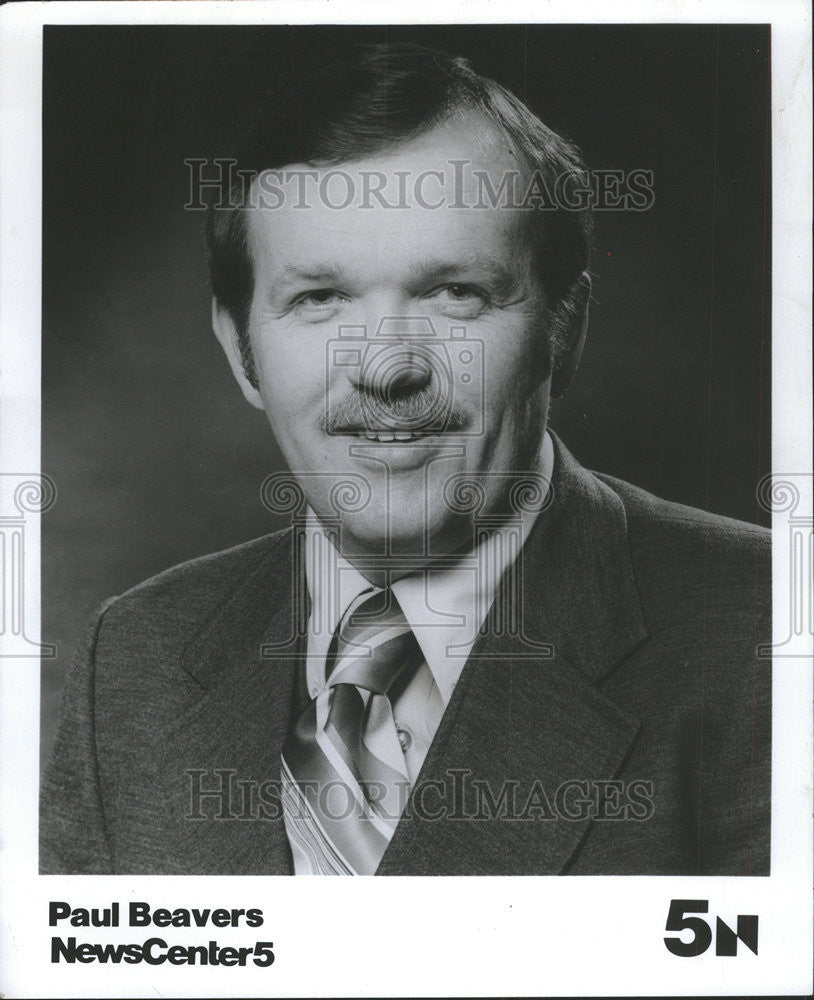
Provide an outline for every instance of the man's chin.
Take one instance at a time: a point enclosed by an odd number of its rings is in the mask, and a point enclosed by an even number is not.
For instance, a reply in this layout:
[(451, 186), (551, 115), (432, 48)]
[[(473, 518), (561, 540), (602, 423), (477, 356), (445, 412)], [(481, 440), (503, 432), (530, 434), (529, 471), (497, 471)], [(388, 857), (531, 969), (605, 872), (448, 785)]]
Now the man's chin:
[[(450, 522), (448, 510), (444, 519), (425, 518), (420, 501), (416, 498), (412, 509), (391, 512), (388, 525), (383, 512), (374, 519), (368, 517), (343, 519), (342, 540), (342, 554), (352, 562), (359, 561), (371, 567), (381, 565), (382, 569), (395, 570), (401, 575), (460, 548), (472, 539), (471, 523), (462, 519)], [(396, 563), (404, 571), (399, 573)]]

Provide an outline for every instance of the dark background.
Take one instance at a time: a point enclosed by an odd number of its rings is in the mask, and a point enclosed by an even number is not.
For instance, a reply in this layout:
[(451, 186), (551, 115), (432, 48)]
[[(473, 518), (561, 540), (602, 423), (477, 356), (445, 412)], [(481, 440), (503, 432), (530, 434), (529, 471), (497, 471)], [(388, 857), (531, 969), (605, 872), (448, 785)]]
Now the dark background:
[(283, 463), (262, 415), (245, 405), (209, 328), (209, 299), (201, 243), (202, 213), (187, 211), (187, 157), (228, 155), (234, 129), (247, 123), (266, 89), (289, 87), (293, 77), (355, 40), (413, 40), (457, 52), (525, 98), (551, 127), (579, 143), (590, 167), (653, 170), (656, 202), (647, 213), (599, 212), (593, 268), (595, 285), (588, 345), (574, 385), (553, 410), (552, 424), (583, 464), (628, 479), (663, 497), (746, 520), (759, 520), (754, 487), (770, 466), (769, 441), (769, 30), (762, 26), (489, 26), (379, 27), (45, 27), (44, 45), (43, 471), (57, 482), (58, 501), (43, 518), (43, 641), (58, 643), (58, 657), (44, 661), (42, 747), (50, 747), (64, 672), (86, 617), (100, 601), (179, 561), (226, 547), (282, 526), (261, 505), (258, 486)]

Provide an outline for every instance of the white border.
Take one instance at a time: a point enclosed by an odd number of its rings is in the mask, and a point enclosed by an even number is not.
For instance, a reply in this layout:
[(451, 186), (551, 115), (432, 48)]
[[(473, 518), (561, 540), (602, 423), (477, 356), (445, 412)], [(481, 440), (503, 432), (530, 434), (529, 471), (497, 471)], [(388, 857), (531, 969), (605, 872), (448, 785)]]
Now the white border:
[[(235, 878), (40, 877), (36, 874), (39, 688), (37, 662), (0, 658), (0, 991), (13, 997), (76, 996), (554, 995), (805, 994), (812, 992), (811, 660), (779, 660), (774, 673), (772, 878), (524, 878), (311, 880)], [(330, 0), (199, 2), (18, 4), (0, 9), (0, 113), (3, 143), (0, 147), (0, 347), (0, 468), (31, 473), (39, 466), (41, 175), (41, 24), (46, 23), (487, 23), (772, 22), (773, 233), (773, 468), (781, 473), (811, 470), (811, 26), (809, 4), (795, 0), (601, 2), (498, 3), (481, 0), (445, 0), (444, 4)], [(173, 942), (218, 940), (245, 945), (259, 938), (274, 940), (277, 960), (269, 970), (49, 964), (46, 901), (55, 897), (92, 907), (140, 897), (157, 905), (262, 906), (267, 919), (262, 931), (172, 932)], [(661, 944), (667, 905), (672, 897), (709, 898), (713, 909), (730, 923), (738, 912), (761, 914), (759, 957), (676, 959)], [(785, 638), (787, 586), (786, 515), (776, 514), (775, 641)], [(32, 516), (27, 536), (28, 588), (38, 594), (38, 525)], [(106, 932), (106, 940), (143, 940), (151, 931)], [(802, 505), (811, 510), (810, 482)], [(40, 622), (28, 619), (35, 636)]]

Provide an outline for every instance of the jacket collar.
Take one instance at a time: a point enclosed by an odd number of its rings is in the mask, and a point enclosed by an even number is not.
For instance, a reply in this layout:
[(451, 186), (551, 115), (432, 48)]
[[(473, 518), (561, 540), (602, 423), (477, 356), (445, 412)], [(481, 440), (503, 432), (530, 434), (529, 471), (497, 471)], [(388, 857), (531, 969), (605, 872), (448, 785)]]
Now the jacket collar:
[(520, 557), (520, 567), (523, 631), (529, 643), (551, 642), (561, 656), (595, 683), (648, 636), (629, 551), (626, 513), (620, 496), (580, 465), (553, 433), (556, 457), (554, 475), (550, 486), (549, 501)]

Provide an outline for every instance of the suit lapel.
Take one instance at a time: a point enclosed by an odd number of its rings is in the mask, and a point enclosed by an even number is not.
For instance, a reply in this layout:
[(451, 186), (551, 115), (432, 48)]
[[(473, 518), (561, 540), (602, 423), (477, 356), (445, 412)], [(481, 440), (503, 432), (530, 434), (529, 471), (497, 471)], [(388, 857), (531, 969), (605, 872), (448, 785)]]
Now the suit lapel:
[[(541, 515), (517, 563), (504, 579), (487, 622), (456, 687), (405, 812), (379, 868), (377, 874), (558, 874), (566, 871), (590, 825), (591, 798), (601, 782), (617, 775), (638, 731), (639, 722), (604, 694), (597, 683), (647, 638), (628, 552), (624, 509), (618, 495), (579, 466), (557, 439), (551, 504)], [(511, 601), (521, 601), (520, 631), (509, 628)]]
[(183, 666), (200, 684), (200, 695), (164, 735), (161, 755), (176, 855), (182, 867), (188, 858), (190, 871), (229, 874), (291, 874), (291, 859), (279, 805), (279, 755), (293, 716), (301, 707), (304, 686), (298, 666), (304, 649), (304, 626), (307, 621), (307, 594), (293, 549), (292, 532), (275, 539), (271, 548), (186, 647)]

